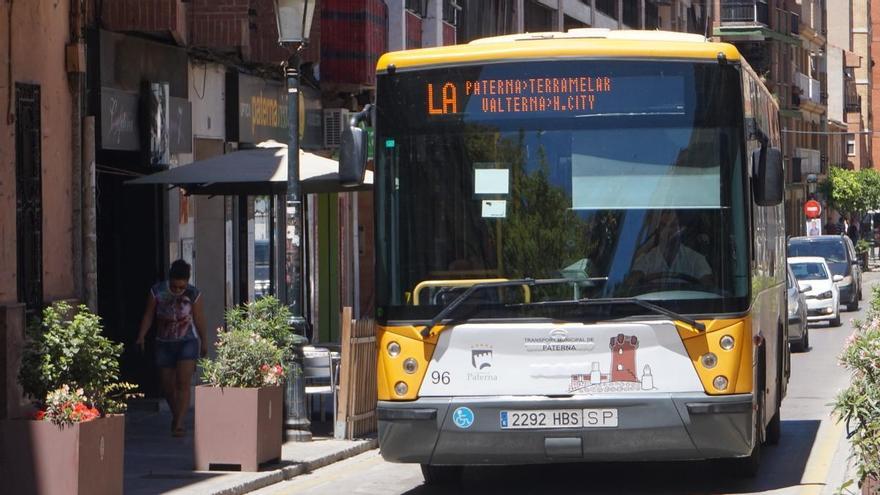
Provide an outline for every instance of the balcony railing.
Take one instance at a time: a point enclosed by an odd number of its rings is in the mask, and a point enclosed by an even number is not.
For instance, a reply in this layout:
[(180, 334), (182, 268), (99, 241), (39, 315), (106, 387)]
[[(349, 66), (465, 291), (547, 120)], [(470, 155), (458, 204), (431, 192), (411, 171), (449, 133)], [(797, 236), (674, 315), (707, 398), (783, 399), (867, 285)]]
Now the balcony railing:
[(821, 85), (819, 81), (799, 72), (795, 74), (795, 81), (797, 86), (801, 92), (801, 100), (809, 100), (816, 104), (822, 104)]
[(765, 26), (769, 26), (769, 9), (768, 5), (765, 1), (757, 0), (721, 0), (721, 6), (720, 19), (722, 23), (761, 24)]

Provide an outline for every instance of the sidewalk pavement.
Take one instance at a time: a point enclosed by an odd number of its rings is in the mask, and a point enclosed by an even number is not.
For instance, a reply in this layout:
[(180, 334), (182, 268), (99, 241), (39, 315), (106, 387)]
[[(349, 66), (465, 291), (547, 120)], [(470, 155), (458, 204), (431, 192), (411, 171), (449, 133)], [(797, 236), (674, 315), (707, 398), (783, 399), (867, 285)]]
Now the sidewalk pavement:
[(163, 493), (178, 495), (238, 495), (262, 488), (356, 455), (377, 447), (376, 438), (350, 441), (333, 439), (331, 434), (322, 437), (321, 423), (313, 424), (313, 440), (309, 442), (287, 442), (282, 447), (282, 458), (280, 463), (267, 466), (259, 472), (193, 471), (193, 416), (191, 408), (186, 422), (187, 432), (186, 437), (176, 438), (171, 436), (170, 427), (171, 417), (169, 412), (155, 407), (151, 411), (133, 407), (126, 414), (124, 474), (124, 494), (129, 495), (151, 495)]

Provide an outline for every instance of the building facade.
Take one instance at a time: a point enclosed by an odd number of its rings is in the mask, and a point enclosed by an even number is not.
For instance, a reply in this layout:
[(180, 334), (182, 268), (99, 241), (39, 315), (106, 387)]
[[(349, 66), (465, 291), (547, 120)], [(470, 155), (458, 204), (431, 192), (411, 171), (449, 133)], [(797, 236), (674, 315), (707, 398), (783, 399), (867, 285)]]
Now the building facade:
[(858, 112), (848, 112), (848, 127), (851, 134), (848, 138), (848, 147), (853, 148), (854, 153), (850, 156), (853, 169), (873, 168), (873, 137), (870, 130), (873, 130), (871, 76), (874, 62), (871, 51), (871, 0), (850, 0), (851, 10), (850, 30), (852, 51), (858, 59), (858, 66), (854, 60), (851, 69), (851, 75), (858, 98)]
[(3, 219), (0, 223), (0, 273), (5, 274), (0, 279), (0, 419), (21, 414), (23, 404), (16, 378), (20, 360), (19, 351), (26, 323), (38, 315), (44, 302), (62, 299), (94, 303), (94, 254), (83, 226), (92, 224), (94, 211), (89, 192), (94, 190), (92, 165), (85, 161), (81, 131), (83, 119), (82, 104), (85, 66), (80, 3), (63, 0), (34, 0), (27, 2), (4, 2), (0, 4), (0, 62), (0, 202)]
[(808, 199), (823, 199), (816, 185), (826, 177), (829, 165), (839, 166), (854, 158), (847, 155), (847, 140), (852, 138), (848, 131), (864, 119), (849, 115), (845, 91), (848, 86), (848, 67), (855, 58), (850, 54), (852, 43), (849, 39), (850, 11), (835, 2), (834, 9), (829, 10), (826, 0), (755, 0), (751, 1), (715, 0), (714, 34), (717, 39), (734, 43), (774, 95), (780, 108), (784, 163), (786, 168), (786, 222), (788, 235), (802, 235), (805, 231), (805, 219), (801, 206)]

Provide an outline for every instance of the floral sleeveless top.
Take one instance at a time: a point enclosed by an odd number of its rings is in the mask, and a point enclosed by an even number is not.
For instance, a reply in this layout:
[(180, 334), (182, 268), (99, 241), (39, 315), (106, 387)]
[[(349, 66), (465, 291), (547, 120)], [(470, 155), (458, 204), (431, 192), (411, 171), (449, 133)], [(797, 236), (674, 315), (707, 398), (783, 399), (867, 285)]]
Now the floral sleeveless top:
[(155, 284), (151, 289), (151, 294), (156, 302), (156, 312), (157, 340), (162, 341), (175, 341), (198, 338), (193, 318), (193, 306), (200, 296), (200, 291), (192, 285), (188, 285), (182, 294), (176, 295), (171, 292), (167, 281)]

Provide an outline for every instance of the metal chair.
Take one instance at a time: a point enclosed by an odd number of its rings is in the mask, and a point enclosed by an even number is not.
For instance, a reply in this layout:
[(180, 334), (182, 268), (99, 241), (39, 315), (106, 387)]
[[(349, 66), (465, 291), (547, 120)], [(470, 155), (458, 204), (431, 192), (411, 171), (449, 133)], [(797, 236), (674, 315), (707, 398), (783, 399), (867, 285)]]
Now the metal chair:
[[(325, 395), (330, 395), (332, 399), (332, 414), (335, 416), (338, 390), (338, 366), (334, 363), (331, 351), (327, 349), (308, 346), (304, 349), (303, 376), (305, 380), (305, 390), (308, 411), (311, 415), (311, 395), (318, 395), (320, 400), (321, 414), (321, 422), (325, 420), (325, 413), (323, 399)], [(335, 422), (335, 418), (331, 418)]]

